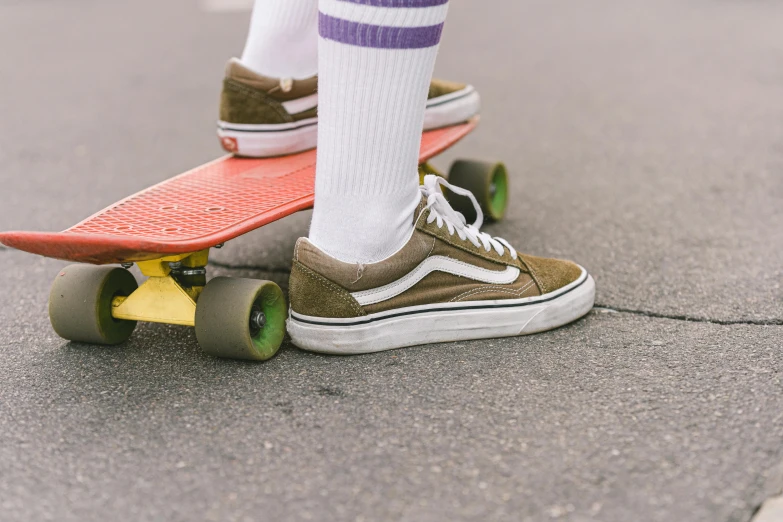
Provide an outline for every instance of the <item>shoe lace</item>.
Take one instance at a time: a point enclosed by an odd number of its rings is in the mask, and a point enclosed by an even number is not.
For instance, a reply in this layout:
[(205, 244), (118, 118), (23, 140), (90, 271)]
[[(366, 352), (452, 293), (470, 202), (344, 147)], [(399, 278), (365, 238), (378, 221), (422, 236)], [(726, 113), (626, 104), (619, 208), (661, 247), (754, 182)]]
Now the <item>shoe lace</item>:
[[(428, 224), (436, 222), (438, 228), (447, 227), (449, 234), (453, 236), (455, 232), (462, 241), (468, 240), (476, 247), (483, 248), (487, 253), (493, 248), (501, 257), (507, 248), (512, 258), (517, 260), (517, 252), (505, 239), (498, 237), (493, 237), (479, 230), (483, 223), (483, 213), (474, 195), (468, 190), (451, 185), (443, 178), (436, 175), (430, 174), (425, 176), (420, 189), (427, 200), (427, 204), (425, 208), (431, 210), (427, 219)], [(468, 224), (463, 214), (458, 212), (453, 209), (443, 194), (441, 186), (446, 187), (453, 193), (468, 197), (473, 204), (477, 217), (473, 224)]]

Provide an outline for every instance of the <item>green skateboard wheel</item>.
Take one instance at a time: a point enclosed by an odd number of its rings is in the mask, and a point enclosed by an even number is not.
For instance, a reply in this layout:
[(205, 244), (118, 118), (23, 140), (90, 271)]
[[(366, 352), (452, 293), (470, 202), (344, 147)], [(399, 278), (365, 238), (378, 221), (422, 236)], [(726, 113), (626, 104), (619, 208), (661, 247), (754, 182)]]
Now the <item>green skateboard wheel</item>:
[[(498, 221), (502, 219), (506, 210), (508, 198), (508, 177), (505, 165), (501, 162), (492, 163), (470, 160), (457, 160), (450, 167), (448, 179), (451, 184), (468, 190), (475, 196), (487, 221)], [(450, 201), (455, 210), (462, 212), (470, 223), (475, 219), (475, 211), (471, 202), (468, 198), (451, 194)]]
[(278, 285), (270, 281), (222, 277), (216, 277), (207, 284), (197, 302), (195, 322), (196, 337), (201, 348), (207, 353), (218, 357), (254, 360), (265, 360), (271, 358), (278, 350), (284, 338), (287, 309), (283, 294)]

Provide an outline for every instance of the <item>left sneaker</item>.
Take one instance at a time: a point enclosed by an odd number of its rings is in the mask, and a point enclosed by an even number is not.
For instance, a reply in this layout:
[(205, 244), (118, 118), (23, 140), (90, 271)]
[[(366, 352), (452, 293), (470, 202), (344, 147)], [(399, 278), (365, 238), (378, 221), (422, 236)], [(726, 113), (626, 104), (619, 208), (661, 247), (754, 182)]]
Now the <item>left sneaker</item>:
[(423, 130), (431, 130), (452, 125), (466, 121), (479, 113), (480, 107), (480, 96), (473, 86), (444, 80), (432, 79), (430, 85), (428, 93), (428, 99), (426, 103)]
[[(317, 76), (302, 80), (270, 78), (256, 73), (246, 67), (234, 57), (227, 64), (220, 105), (220, 118), (218, 122), (218, 135), (225, 150), (241, 156), (254, 157), (265, 157), (291, 154), (314, 148), (317, 143)], [(425, 110), (424, 130), (429, 130), (466, 121), (478, 113), (480, 106), (480, 96), (473, 86), (434, 79), (431, 83)]]
[[(562, 326), (588, 313), (594, 304), (595, 282), (584, 268), (571, 262), (519, 254), (503, 238), (494, 238), (480, 231), (481, 211), (473, 196), (466, 190), (451, 186), (442, 178), (429, 174), (423, 181), (421, 202), (414, 217), (415, 223), (411, 238), (397, 253), (377, 263), (357, 264), (343, 262), (330, 256), (304, 237), (296, 244), (289, 288), (290, 311), (287, 327), (293, 343), (300, 348), (323, 353), (344, 354), (367, 353), (422, 344), (531, 334)], [(476, 223), (467, 226), (463, 216), (452, 209), (440, 190), (440, 184), (472, 199), (478, 215)]]

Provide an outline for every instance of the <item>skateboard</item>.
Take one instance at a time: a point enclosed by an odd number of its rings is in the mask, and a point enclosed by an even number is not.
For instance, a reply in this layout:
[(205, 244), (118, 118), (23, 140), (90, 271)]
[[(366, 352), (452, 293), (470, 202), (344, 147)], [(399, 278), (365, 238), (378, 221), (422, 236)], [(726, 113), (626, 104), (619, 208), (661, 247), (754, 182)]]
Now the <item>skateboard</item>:
[[(51, 288), (48, 314), (55, 332), (66, 340), (107, 345), (118, 344), (128, 339), (139, 321), (194, 326), (198, 343), (205, 352), (222, 357), (265, 361), (276, 353), (284, 339), (287, 304), (280, 288), (275, 282), (215, 276), (208, 283), (206, 277), (210, 248), (220, 248), (225, 242), (298, 211), (313, 208), (316, 153), (315, 149), (290, 156), (256, 159), (225, 156), (150, 187), (112, 205), (68, 229), (58, 233), (17, 231), (0, 233), (0, 243), (27, 252), (78, 263), (60, 270)], [(477, 127), (477, 117), (464, 123), (422, 133), (419, 175), (438, 174), (449, 178), (451, 183), (472, 191), (488, 219), (501, 220), (506, 207), (508, 180), (504, 164), (457, 160), (446, 175), (437, 171), (428, 161), (455, 144)], [(473, 211), (467, 197), (449, 197), (457, 210)], [(141, 286), (128, 270), (135, 263), (146, 279)]]

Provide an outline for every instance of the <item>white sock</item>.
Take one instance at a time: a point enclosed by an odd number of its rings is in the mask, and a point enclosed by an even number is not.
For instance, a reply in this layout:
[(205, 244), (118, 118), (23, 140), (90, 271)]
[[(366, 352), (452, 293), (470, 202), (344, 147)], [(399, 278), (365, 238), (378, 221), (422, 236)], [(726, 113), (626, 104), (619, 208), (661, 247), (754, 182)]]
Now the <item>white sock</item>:
[(318, 17), (317, 0), (255, 0), (248, 36), (241, 60), (246, 67), (266, 76), (299, 79), (309, 78), (317, 73), (318, 60), (317, 55), (317, 29)]
[(442, 27), (447, 11), (447, 0), (319, 0), (319, 124), (314, 212), (309, 237), (312, 242), (332, 256), (346, 262), (367, 263), (382, 260), (395, 252), (407, 242), (413, 229), (413, 213), (420, 200), (417, 169), (425, 106)]

